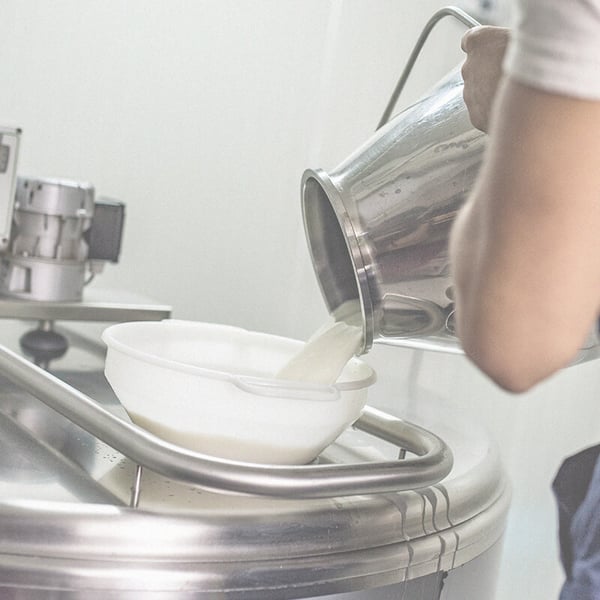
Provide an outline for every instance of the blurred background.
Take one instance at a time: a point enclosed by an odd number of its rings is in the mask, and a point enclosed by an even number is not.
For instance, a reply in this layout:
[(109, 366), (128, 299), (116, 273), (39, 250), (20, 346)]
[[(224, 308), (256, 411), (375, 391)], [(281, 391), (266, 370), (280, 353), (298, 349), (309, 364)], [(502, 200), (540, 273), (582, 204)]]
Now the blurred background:
[[(372, 134), (422, 26), (444, 2), (429, 0), (173, 0), (0, 0), (0, 123), (24, 129), (18, 170), (21, 175), (66, 178), (93, 183), (97, 193), (126, 202), (126, 224), (120, 264), (108, 267), (93, 286), (140, 293), (173, 307), (177, 318), (230, 324), (305, 340), (327, 317), (307, 251), (300, 210), (300, 179), (305, 167), (333, 168)], [(562, 577), (558, 556), (556, 513), (549, 485), (563, 457), (598, 440), (600, 371), (594, 363), (573, 367), (522, 397), (504, 394), (461, 357), (377, 345), (366, 358), (378, 371), (379, 381), (371, 393), (371, 403), (404, 417), (427, 405), (484, 426), (497, 441), (513, 484), (513, 503), (505, 542), (498, 600), (556, 598)], [(461, 26), (449, 20), (436, 27), (398, 104), (398, 110), (414, 101), (463, 58), (460, 49)], [(511, 0), (455, 2), (486, 23), (509, 24)]]

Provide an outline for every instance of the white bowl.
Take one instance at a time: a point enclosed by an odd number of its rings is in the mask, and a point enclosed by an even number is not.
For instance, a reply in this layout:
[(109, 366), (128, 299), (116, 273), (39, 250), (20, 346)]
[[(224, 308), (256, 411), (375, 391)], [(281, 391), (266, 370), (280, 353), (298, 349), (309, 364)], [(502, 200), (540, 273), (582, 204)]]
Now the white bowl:
[(349, 362), (333, 386), (278, 380), (272, 376), (303, 347), (303, 342), (228, 326), (172, 320), (157, 322), (136, 322), (113, 325), (105, 330), (102, 337), (108, 347), (105, 366), (105, 374), (116, 395), (135, 423), (165, 440), (201, 453), (239, 461), (275, 464), (302, 464), (310, 462), (359, 416), (367, 400), (367, 389), (375, 380), (375, 374), (367, 364), (355, 357)]

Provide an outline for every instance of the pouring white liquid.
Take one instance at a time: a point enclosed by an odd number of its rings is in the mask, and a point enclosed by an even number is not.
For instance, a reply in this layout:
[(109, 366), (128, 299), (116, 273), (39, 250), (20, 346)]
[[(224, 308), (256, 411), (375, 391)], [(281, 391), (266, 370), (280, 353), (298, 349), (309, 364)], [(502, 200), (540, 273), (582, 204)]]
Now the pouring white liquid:
[[(362, 325), (354, 324), (360, 322), (360, 312), (357, 302), (353, 301), (343, 304), (333, 316), (339, 319), (342, 313), (346, 316), (345, 320), (335, 320), (318, 329), (309, 340), (301, 351), (290, 360), (275, 376), (279, 379), (291, 380), (329, 385), (334, 384), (348, 361), (360, 351), (363, 343)], [(353, 318), (347, 318), (348, 313)]]

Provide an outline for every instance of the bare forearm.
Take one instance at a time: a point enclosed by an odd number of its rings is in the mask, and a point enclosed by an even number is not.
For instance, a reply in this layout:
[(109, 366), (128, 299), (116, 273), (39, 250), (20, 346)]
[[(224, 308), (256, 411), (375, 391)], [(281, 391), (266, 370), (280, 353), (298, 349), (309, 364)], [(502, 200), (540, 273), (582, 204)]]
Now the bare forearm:
[(569, 362), (582, 344), (597, 314), (600, 301), (600, 111), (598, 103), (578, 101), (542, 93), (508, 81), (501, 90), (491, 128), (490, 144), (478, 184), (458, 220), (452, 237), (451, 250), (455, 282), (459, 336), (468, 355), (501, 386), (518, 392), (526, 389)]

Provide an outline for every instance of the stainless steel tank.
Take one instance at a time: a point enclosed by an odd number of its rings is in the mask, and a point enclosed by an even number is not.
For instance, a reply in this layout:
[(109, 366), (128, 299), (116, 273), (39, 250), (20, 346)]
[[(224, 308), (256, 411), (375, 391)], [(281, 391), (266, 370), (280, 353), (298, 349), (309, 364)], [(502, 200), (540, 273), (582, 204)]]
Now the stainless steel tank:
[[(473, 426), (444, 419), (439, 423), (423, 417), (423, 425), (445, 441), (455, 458), (451, 472), (438, 483), (396, 492), (362, 493), (359, 480), (356, 493), (304, 499), (292, 492), (281, 498), (214, 491), (182, 479), (176, 467), (171, 478), (146, 467), (141, 471), (118, 450), (119, 435), (109, 445), (75, 424), (78, 414), (61, 416), (7, 377), (3, 358), (0, 394), (0, 597), (10, 599), (169, 599), (216, 598), (278, 600), (297, 598), (348, 600), (368, 599), (475, 600), (493, 597), (509, 497), (508, 485), (495, 446)], [(152, 436), (132, 426), (103, 378), (103, 349), (90, 323), (62, 330), (71, 340), (69, 354), (54, 363), (53, 373), (124, 424), (132, 447), (148, 445)], [(318, 479), (327, 479), (339, 466), (387, 464), (390, 472), (399, 461), (397, 446), (359, 429), (350, 429), (319, 457), (317, 464), (292, 469), (324, 470)], [(155, 461), (161, 471), (180, 454), (176, 446), (155, 444)], [(6, 320), (1, 341), (16, 348), (25, 324)], [(398, 419), (375, 412), (382, 433)], [(273, 479), (286, 467), (265, 468)], [(410, 471), (412, 457), (404, 458)], [(133, 500), (131, 487), (140, 494)]]

